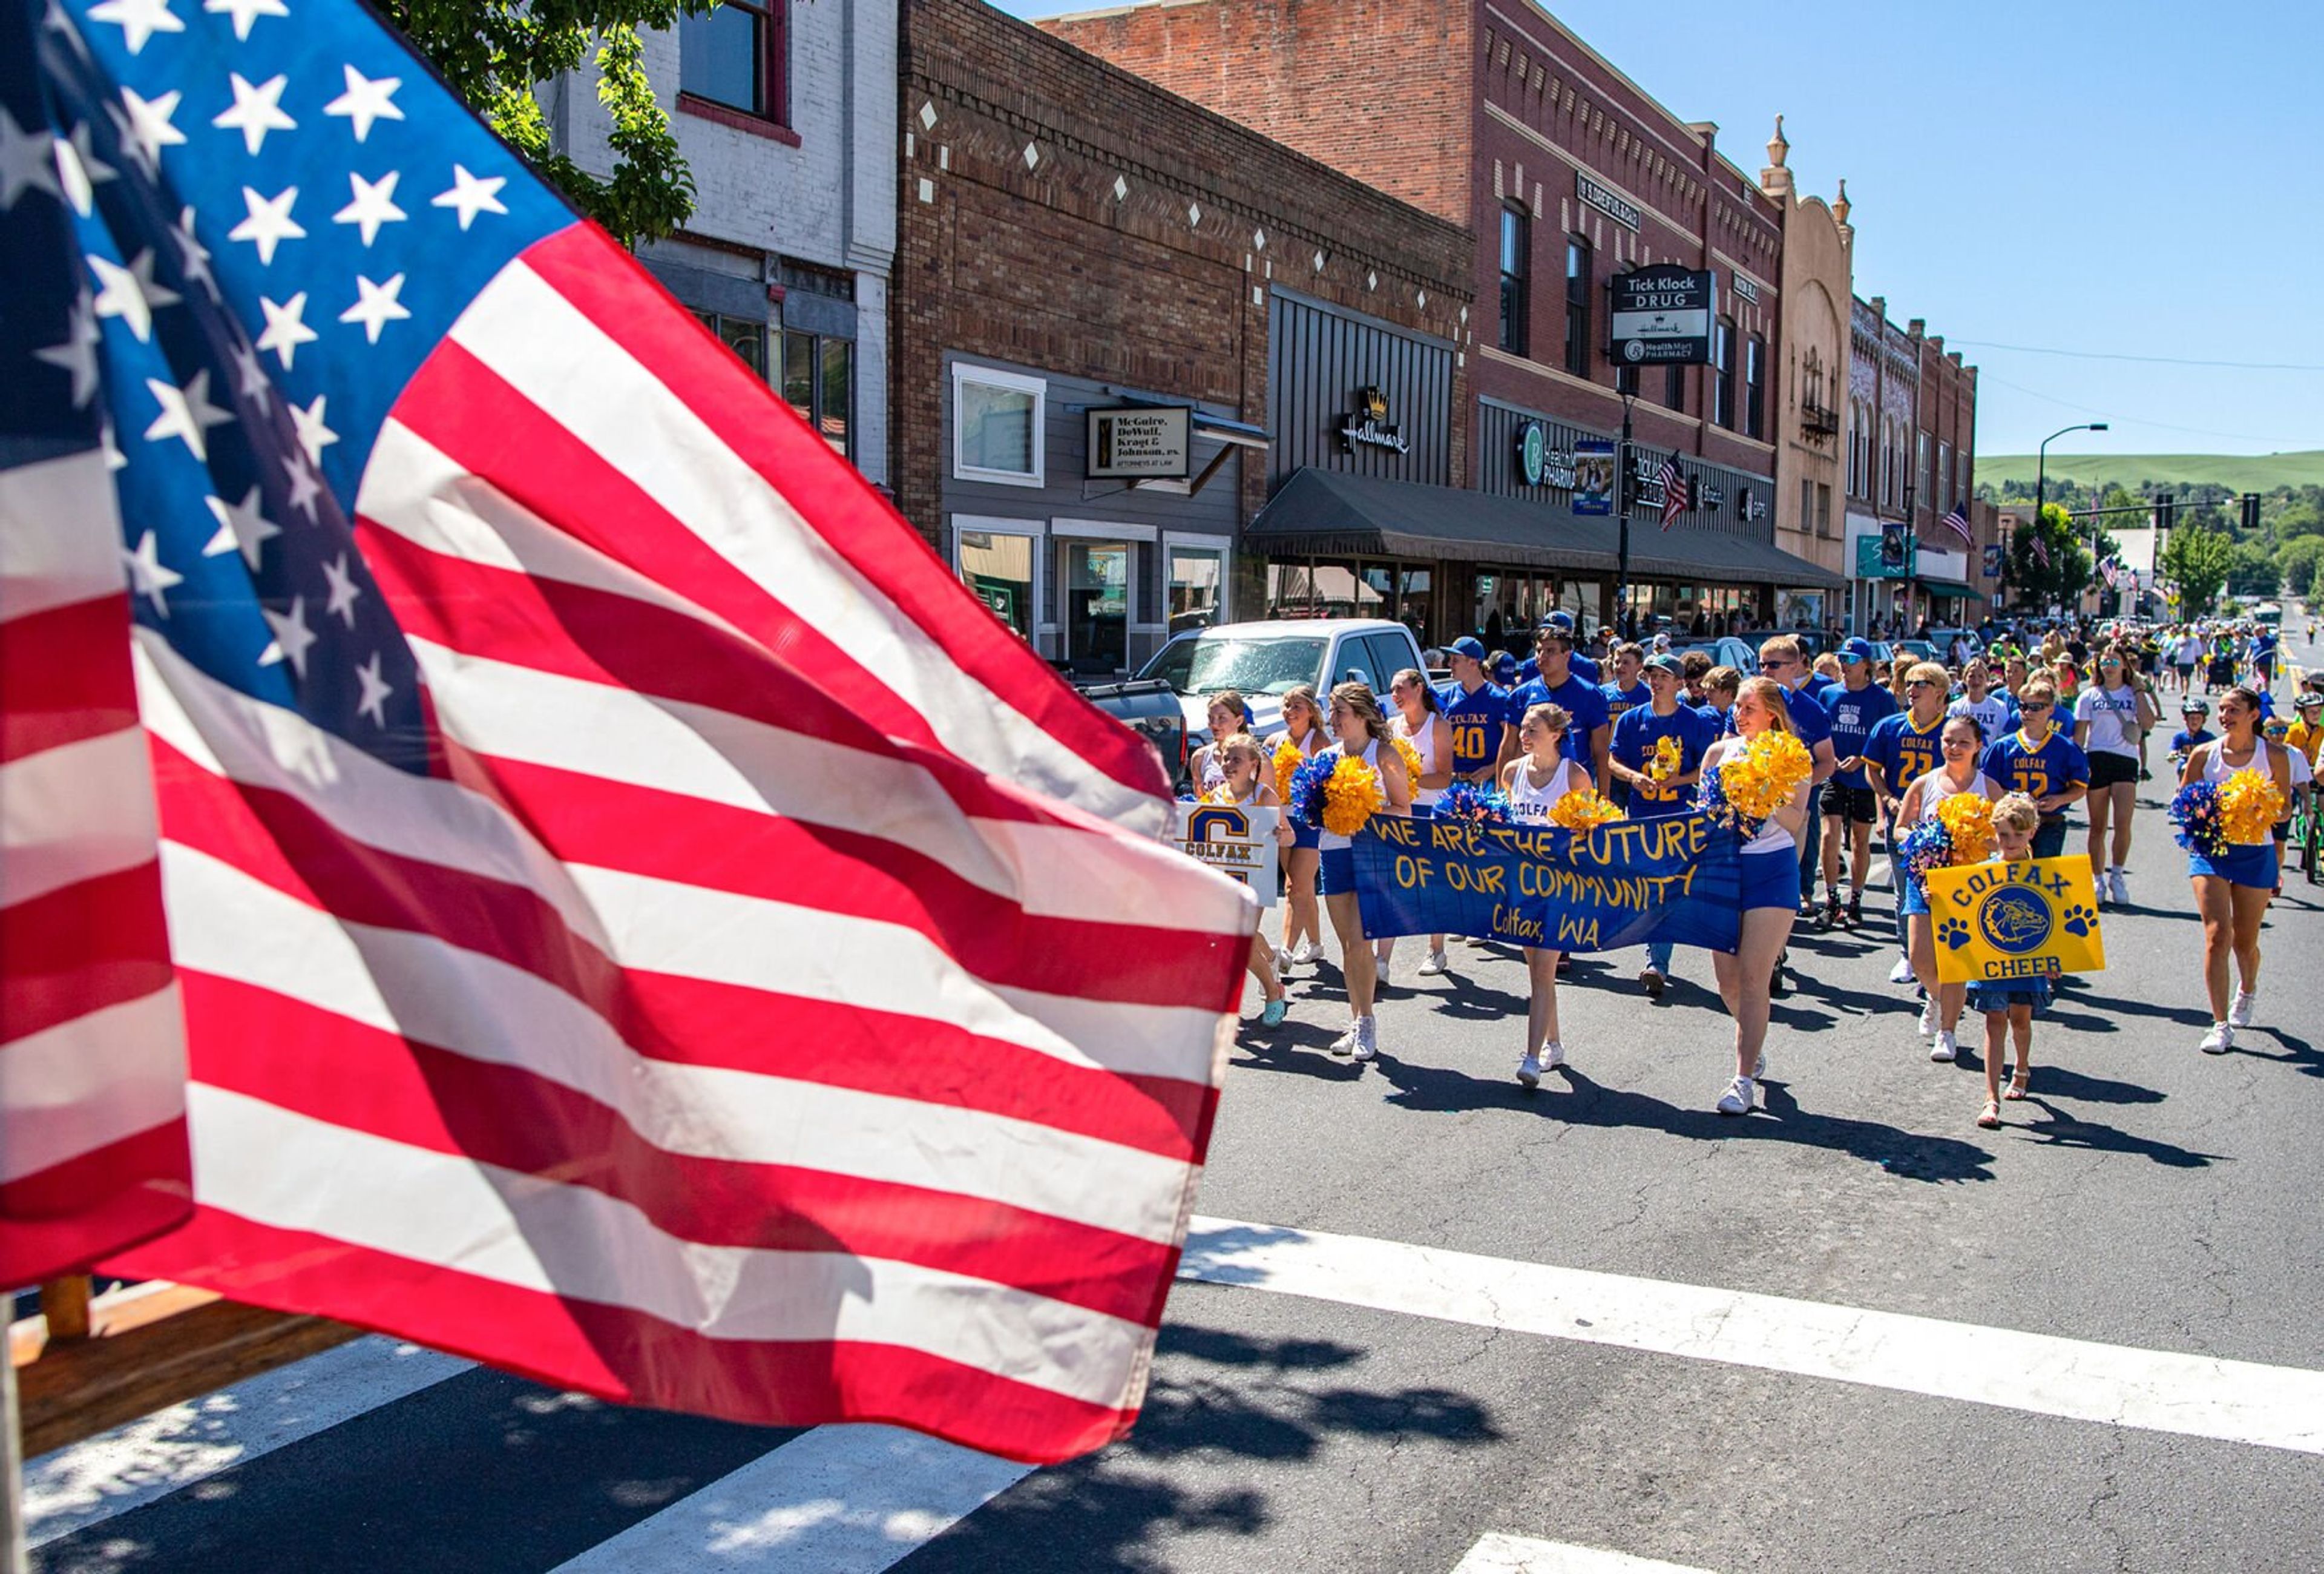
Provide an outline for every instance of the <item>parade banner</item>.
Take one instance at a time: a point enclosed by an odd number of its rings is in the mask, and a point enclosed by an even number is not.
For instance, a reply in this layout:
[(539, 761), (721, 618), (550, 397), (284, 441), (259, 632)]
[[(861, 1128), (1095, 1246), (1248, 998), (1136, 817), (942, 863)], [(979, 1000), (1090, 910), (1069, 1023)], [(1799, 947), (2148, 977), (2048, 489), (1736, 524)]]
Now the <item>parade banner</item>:
[(1176, 804), (1173, 838), (1184, 852), (1248, 884), (1263, 907), (1271, 907), (1277, 900), (1277, 809), (1180, 801)]
[(1524, 946), (1573, 951), (1612, 950), (1656, 940), (1731, 953), (1738, 948), (1741, 875), (1735, 832), (1702, 814), (1612, 822), (1590, 831), (1430, 818), (1375, 816), (1352, 840), (1360, 913), (1367, 936), (1457, 933)]
[(1936, 932), (1939, 980), (1944, 983), (1992, 981), (2105, 970), (2101, 922), (2088, 856), (2077, 856), (2048, 859), (1978, 863), (1932, 869), (1924, 881)]

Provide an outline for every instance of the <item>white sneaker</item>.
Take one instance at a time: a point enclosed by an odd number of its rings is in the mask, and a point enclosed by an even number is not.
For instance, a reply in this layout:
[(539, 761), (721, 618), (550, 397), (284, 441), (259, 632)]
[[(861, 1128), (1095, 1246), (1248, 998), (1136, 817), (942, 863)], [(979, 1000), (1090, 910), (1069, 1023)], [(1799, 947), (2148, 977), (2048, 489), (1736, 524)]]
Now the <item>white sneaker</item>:
[(1890, 974), (1888, 981), (1893, 985), (1910, 985), (1917, 980), (1913, 963), (1909, 957), (1900, 957)]
[(2236, 994), (2227, 1021), (2232, 1027), (2242, 1028), (2253, 1025), (2255, 1009), (2255, 990), (2242, 990)]
[(1538, 1053), (1544, 1069), (1556, 1069), (1568, 1064), (1566, 1053), (1561, 1042), (1554, 1040), (1545, 1043)]
[(2118, 868), (2108, 872), (2112, 903), (2118, 906), (2128, 906), (2131, 901), (2124, 870)]
[(1953, 1062), (1957, 1058), (1957, 1046), (1955, 1034), (1950, 1031), (1939, 1031), (1934, 1036), (1934, 1042), (1930, 1051), (1930, 1058), (1933, 1062), (1947, 1063)]
[(1293, 961), (1299, 966), (1312, 965), (1321, 959), (1323, 952), (1318, 941), (1312, 938), (1303, 941), (1292, 953)]
[(1529, 1089), (1538, 1088), (1543, 1069), (1539, 1060), (1534, 1053), (1528, 1052), (1521, 1058), (1516, 1070), (1516, 1077), (1522, 1086)]
[(1923, 1037), (1933, 1037), (1938, 1033), (1940, 1020), (1938, 1003), (1932, 995), (1925, 1004), (1919, 1019), (1918, 1031)]
[(1762, 1051), (1756, 1060), (1753, 1075), (1754, 1082), (1766, 1079), (1768, 1069), (1768, 1062), (1766, 1053)]
[(1430, 977), (1440, 976), (1449, 973), (1449, 960), (1444, 950), (1439, 949), (1431, 952), (1428, 957), (1417, 969), (1418, 975)]
[(2224, 1054), (2232, 1048), (2234, 1041), (2234, 1029), (2230, 1023), (2215, 1022), (2198, 1046), (2201, 1051), (2209, 1054)]
[(1278, 976), (1286, 973), (1294, 964), (1294, 958), (1290, 952), (1280, 948), (1273, 952), (1272, 964)]
[(1716, 1103), (1717, 1113), (1729, 1116), (1743, 1116), (1751, 1112), (1756, 1103), (1757, 1088), (1753, 1079), (1738, 1076), (1733, 1079), (1728, 1091)]
[(1329, 1044), (1328, 1052), (1335, 1056), (1344, 1057), (1352, 1054), (1360, 1045), (1361, 1035), (1360, 1021), (1351, 1021), (1346, 1030)]
[(1357, 1041), (1352, 1052), (1354, 1060), (1360, 1062), (1373, 1060), (1378, 1053), (1376, 1018), (1367, 1016), (1357, 1020)]

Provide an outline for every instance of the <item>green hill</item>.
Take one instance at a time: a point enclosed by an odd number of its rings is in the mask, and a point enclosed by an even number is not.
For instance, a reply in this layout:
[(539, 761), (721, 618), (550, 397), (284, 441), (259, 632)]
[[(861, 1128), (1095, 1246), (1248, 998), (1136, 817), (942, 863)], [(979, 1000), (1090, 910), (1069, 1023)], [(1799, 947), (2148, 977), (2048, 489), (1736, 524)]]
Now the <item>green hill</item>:
[[(2223, 486), (2232, 491), (2268, 493), (2279, 487), (2324, 485), (2324, 449), (2261, 456), (2201, 455), (2051, 454), (2044, 474), (2050, 482), (2070, 478), (2088, 487), (2119, 484), (2136, 493), (2146, 482), (2172, 485)], [(1978, 484), (1999, 488), (2005, 481), (2014, 481), (2030, 491), (2037, 472), (2035, 455), (1979, 457), (1975, 470)]]

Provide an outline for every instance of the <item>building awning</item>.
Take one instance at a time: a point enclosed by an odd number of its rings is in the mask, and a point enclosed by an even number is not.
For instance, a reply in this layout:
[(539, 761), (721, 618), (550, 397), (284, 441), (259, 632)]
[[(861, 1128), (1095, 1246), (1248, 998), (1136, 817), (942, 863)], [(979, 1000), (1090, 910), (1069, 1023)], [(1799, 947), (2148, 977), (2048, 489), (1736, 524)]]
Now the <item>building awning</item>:
[(1923, 578), (1917, 582), (1932, 597), (1962, 597), (1979, 600), (1987, 599), (1982, 593), (1963, 581), (1949, 579)]
[[(1574, 515), (1562, 506), (1452, 488), (1303, 468), (1262, 507), (1244, 535), (1251, 550), (1278, 555), (1392, 557), (1453, 560), (1612, 575), (1618, 565), (1618, 526), (1613, 519)], [(1784, 588), (1840, 588), (1843, 578), (1762, 541), (1683, 525), (1667, 532), (1634, 520), (1631, 536), (1633, 578), (1715, 583), (1770, 584)]]

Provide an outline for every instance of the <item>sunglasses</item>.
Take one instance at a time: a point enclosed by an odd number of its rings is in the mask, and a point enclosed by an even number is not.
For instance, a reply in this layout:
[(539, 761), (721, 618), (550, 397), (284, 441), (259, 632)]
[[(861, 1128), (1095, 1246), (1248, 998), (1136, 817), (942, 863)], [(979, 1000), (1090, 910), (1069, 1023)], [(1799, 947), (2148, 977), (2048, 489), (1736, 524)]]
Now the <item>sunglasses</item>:
[(2052, 702), (2036, 702), (2029, 701), (2022, 703), (2021, 709), (2025, 712), (2043, 711), (2053, 709)]
[(1914, 679), (1908, 681), (1906, 686), (1913, 689), (1932, 688), (1940, 686), (1933, 681)]

